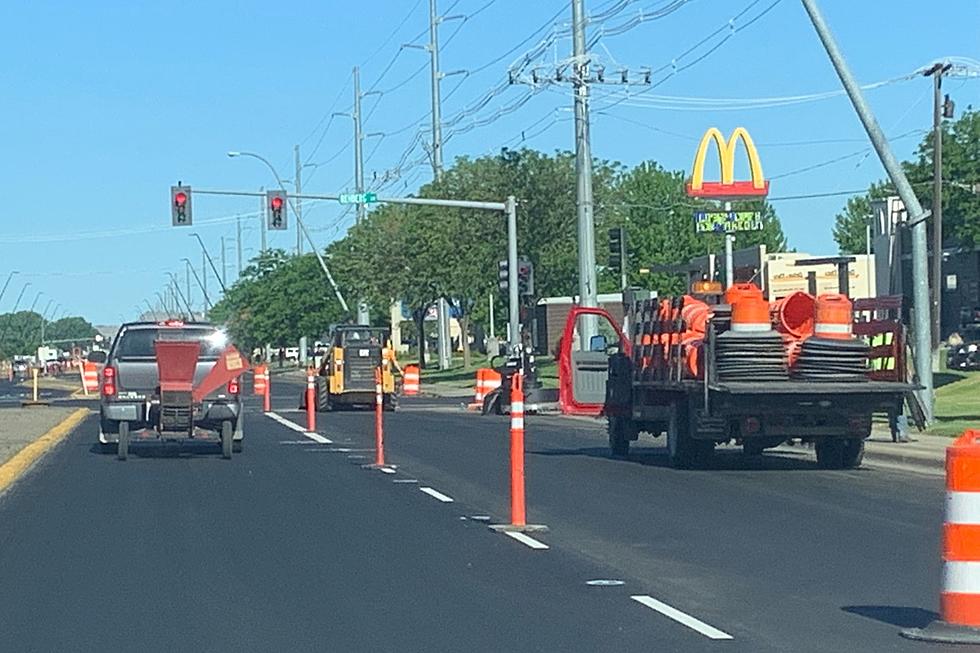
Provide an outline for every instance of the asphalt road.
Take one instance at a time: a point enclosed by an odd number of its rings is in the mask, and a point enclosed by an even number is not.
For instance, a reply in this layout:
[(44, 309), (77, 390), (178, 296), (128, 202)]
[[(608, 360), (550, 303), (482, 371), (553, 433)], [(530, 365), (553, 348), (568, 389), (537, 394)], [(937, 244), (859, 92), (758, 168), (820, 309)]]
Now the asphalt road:
[[(23, 399), (29, 399), (31, 396), (31, 389), (20, 386), (17, 382), (9, 382), (5, 376), (0, 381), (0, 407), (8, 405), (19, 405)], [(45, 400), (56, 400), (61, 401), (67, 399), (71, 393), (65, 390), (40, 388), (39, 391), (39, 398)]]
[[(398, 466), (394, 475), (360, 468), (372, 459), (373, 421), (369, 411), (319, 414), (319, 432), (332, 442), (318, 443), (266, 416), (253, 413), (247, 419), (245, 453), (225, 462), (214, 448), (136, 447), (129, 461), (120, 462), (93, 446), (97, 426), (93, 417), (0, 501), (0, 650), (403, 651), (923, 651), (937, 648), (903, 639), (898, 630), (930, 621), (938, 603), (942, 479), (871, 468), (848, 472), (818, 470), (807, 456), (781, 455), (749, 463), (736, 456), (722, 456), (716, 470), (672, 471), (652, 440), (626, 461), (606, 458), (602, 425), (556, 418), (528, 417), (528, 520), (551, 528), (524, 543), (488, 529), (484, 520), (508, 521), (507, 419), (462, 413), (453, 402), (405, 398), (398, 413), (386, 414), (387, 461)], [(296, 406), (298, 386), (275, 384), (274, 408), (283, 419), (303, 422)], [(596, 579), (622, 580), (623, 585), (589, 586)]]

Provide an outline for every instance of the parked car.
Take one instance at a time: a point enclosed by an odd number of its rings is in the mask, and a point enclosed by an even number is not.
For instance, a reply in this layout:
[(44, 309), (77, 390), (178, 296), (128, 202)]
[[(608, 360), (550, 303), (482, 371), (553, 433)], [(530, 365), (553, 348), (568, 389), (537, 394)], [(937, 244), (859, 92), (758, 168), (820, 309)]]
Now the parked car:
[[(159, 371), (154, 342), (158, 340), (189, 340), (200, 342), (200, 354), (194, 373), (194, 386), (198, 385), (212, 368), (227, 346), (227, 334), (210, 323), (160, 322), (136, 322), (122, 325), (107, 356), (100, 378), (101, 393), (99, 442), (106, 448), (118, 447), (119, 458), (126, 458), (130, 432), (142, 431), (147, 435), (168, 439), (179, 439), (200, 437), (213, 438), (215, 433), (221, 434), (223, 451), (227, 456), (242, 449), (243, 437), (242, 403), (239, 380), (235, 378), (194, 404), (188, 417), (192, 427), (184, 433), (165, 431), (159, 426), (168, 420), (161, 420)], [(225, 439), (230, 433), (231, 437), (225, 448)]]
[(947, 368), (967, 371), (980, 369), (980, 331), (980, 325), (975, 324), (964, 327), (957, 333), (950, 336), (949, 341), (949, 349), (947, 355)]

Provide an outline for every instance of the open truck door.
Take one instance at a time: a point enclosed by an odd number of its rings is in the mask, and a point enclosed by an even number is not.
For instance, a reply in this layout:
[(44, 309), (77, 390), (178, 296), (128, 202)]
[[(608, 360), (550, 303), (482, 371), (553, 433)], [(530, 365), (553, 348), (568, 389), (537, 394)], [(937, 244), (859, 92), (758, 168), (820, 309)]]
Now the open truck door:
[[(559, 351), (559, 404), (562, 414), (590, 415), (595, 416), (601, 415), (606, 399), (606, 383), (608, 375), (609, 357), (613, 349), (625, 354), (631, 354), (631, 343), (612, 316), (605, 309), (577, 306), (572, 307), (566, 320)], [(589, 320), (594, 324), (593, 334), (583, 348), (581, 335), (586, 329)]]

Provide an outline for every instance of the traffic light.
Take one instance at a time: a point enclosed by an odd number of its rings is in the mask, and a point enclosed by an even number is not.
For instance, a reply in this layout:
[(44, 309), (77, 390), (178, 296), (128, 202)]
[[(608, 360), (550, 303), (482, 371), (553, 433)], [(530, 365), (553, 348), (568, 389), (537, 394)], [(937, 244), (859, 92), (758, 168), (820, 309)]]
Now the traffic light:
[(287, 230), (286, 192), (279, 190), (274, 190), (266, 192), (266, 206), (267, 228), (270, 230)]
[(190, 226), (192, 222), (191, 195), (191, 187), (178, 184), (179, 185), (171, 187), (171, 200), (172, 222), (172, 226)]
[(528, 259), (520, 259), (518, 263), (518, 282), (519, 294), (525, 296), (534, 296), (534, 271), (533, 264)]
[(501, 260), (498, 264), (498, 284), (500, 292), (506, 293), (509, 289), (509, 265), (507, 260)]
[(625, 266), (626, 253), (625, 244), (625, 230), (621, 227), (616, 227), (608, 230), (609, 245), (608, 268), (617, 273), (623, 273)]

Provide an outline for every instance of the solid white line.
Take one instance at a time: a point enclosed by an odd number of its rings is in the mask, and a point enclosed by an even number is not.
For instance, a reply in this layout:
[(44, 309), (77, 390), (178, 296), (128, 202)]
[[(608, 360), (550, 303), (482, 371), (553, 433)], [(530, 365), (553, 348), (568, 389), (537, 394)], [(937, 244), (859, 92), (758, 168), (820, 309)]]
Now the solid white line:
[(727, 640), (734, 639), (733, 636), (711, 626), (687, 614), (653, 598), (647, 595), (634, 595), (629, 598), (656, 611), (702, 634), (711, 639), (720, 640)]
[(420, 487), (419, 490), (433, 497), (442, 502), (446, 503), (453, 502), (453, 498), (438, 491), (430, 487)]
[(381, 467), (380, 470), (382, 473), (391, 474), (395, 474), (396, 470), (392, 468), (388, 467)]
[(321, 444), (330, 444), (333, 442), (327, 438), (316, 433), (307, 431), (305, 428), (274, 412), (267, 412), (266, 415), (286, 427), (303, 434), (304, 436)]
[(549, 546), (521, 532), (515, 531), (504, 531), (505, 534), (515, 540), (527, 546), (532, 549), (539, 550), (545, 550), (549, 549)]

